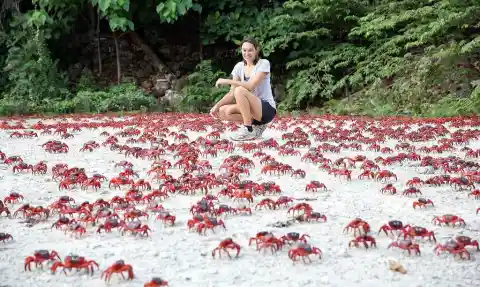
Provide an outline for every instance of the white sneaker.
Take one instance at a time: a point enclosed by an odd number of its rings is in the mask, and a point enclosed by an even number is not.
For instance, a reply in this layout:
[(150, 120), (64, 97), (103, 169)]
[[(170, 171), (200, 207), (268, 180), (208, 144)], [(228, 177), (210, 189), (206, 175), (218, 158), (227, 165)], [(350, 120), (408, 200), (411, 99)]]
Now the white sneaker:
[(253, 130), (256, 135), (257, 138), (260, 138), (265, 130), (266, 130), (267, 126), (268, 125), (265, 124), (261, 125), (253, 125)]
[(243, 126), (238, 133), (234, 134), (230, 137), (231, 140), (238, 141), (243, 141), (252, 140), (256, 138), (256, 134), (255, 131), (250, 132), (245, 126)]

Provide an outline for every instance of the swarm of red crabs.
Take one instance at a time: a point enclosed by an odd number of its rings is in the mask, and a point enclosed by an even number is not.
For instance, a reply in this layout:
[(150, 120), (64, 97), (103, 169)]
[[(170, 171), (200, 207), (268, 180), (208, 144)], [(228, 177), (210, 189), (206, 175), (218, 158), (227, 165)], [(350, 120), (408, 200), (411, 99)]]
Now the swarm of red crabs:
[[(473, 234), (456, 235), (442, 243), (437, 243), (437, 230), (465, 228), (469, 223), (465, 215), (480, 213), (480, 208), (448, 213), (438, 213), (437, 189), (470, 202), (480, 199), (480, 166), (478, 162), (480, 151), (474, 144), (480, 135), (480, 130), (472, 128), (480, 123), (479, 119), (436, 119), (426, 122), (397, 118), (378, 120), (332, 117), (277, 118), (268, 128), (279, 132), (282, 136), (247, 142), (232, 142), (225, 135), (238, 129), (238, 124), (222, 123), (203, 115), (132, 115), (120, 120), (102, 116), (73, 116), (68, 120), (28, 123), (24, 120), (2, 121), (0, 128), (8, 131), (8, 141), (41, 141), (35, 143), (43, 157), (28, 158), (23, 154), (10, 154), (0, 151), (0, 159), (11, 177), (28, 177), (55, 182), (54, 199), (41, 204), (28, 190), (4, 190), (0, 204), (0, 217), (23, 218), (29, 225), (46, 224), (52, 232), (61, 232), (73, 237), (96, 236), (106, 241), (111, 236), (133, 236), (143, 240), (152, 240), (150, 235), (163, 232), (164, 228), (185, 229), (202, 236), (221, 233), (224, 237), (212, 251), (212, 257), (237, 258), (248, 243), (226, 235), (230, 232), (230, 218), (238, 216), (267, 216), (280, 214), (298, 226), (298, 231), (282, 232), (260, 230), (249, 239), (248, 246), (254, 245), (258, 251), (280, 252), (287, 247), (285, 253), (292, 262), (311, 263), (314, 256), (322, 259), (323, 253), (309, 235), (298, 232), (310, 224), (318, 223), (341, 226), (346, 234), (353, 234), (346, 244), (352, 248), (380, 248), (380, 238), (387, 236), (392, 240), (385, 248), (396, 248), (418, 256), (430, 241), (435, 254), (446, 252), (462, 259), (470, 259), (473, 252), (480, 250)], [(379, 198), (401, 200), (414, 212), (432, 214), (431, 222), (409, 219), (405, 224), (398, 219), (387, 219), (376, 233), (372, 231), (371, 218), (352, 217), (350, 221), (333, 217), (317, 203), (294, 197), (291, 188), (281, 183), (293, 181), (306, 196), (321, 196), (337, 192), (334, 183), (347, 186), (360, 181), (374, 188)], [(82, 255), (70, 254), (62, 259), (56, 251), (39, 249), (25, 259), (25, 270), (51, 263), (51, 272), (83, 269), (91, 273), (98, 268), (97, 262)], [(94, 172), (94, 166), (79, 166), (68, 158), (75, 153), (90, 157), (109, 152), (120, 154), (124, 159), (111, 163), (108, 174)], [(115, 274), (127, 280), (134, 280), (133, 266), (119, 259), (101, 273), (107, 281)], [(179, 210), (169, 206), (171, 197), (192, 197), (188, 207), (189, 220), (177, 222)], [(0, 231), (0, 241), (6, 244), (14, 240), (23, 240), (13, 230)], [(95, 139), (83, 140), (77, 145), (78, 135), (87, 130), (95, 132)], [(168, 286), (165, 280), (155, 277), (144, 286)], [(415, 176), (405, 179), (399, 169), (412, 169)], [(75, 194), (81, 192), (89, 196), (93, 201), (81, 201)], [(139, 161), (148, 164), (146, 171)]]

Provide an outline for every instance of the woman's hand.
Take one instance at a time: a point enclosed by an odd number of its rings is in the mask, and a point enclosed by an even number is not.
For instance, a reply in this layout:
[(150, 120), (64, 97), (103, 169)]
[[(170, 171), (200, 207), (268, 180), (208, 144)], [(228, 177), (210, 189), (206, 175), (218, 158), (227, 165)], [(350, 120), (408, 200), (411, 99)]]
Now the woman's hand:
[(226, 85), (226, 79), (220, 78), (216, 81), (215, 87), (217, 87), (217, 88), (221, 85)]
[(218, 118), (219, 107), (218, 109), (217, 105), (216, 105), (212, 107), (210, 111), (210, 115), (214, 118)]

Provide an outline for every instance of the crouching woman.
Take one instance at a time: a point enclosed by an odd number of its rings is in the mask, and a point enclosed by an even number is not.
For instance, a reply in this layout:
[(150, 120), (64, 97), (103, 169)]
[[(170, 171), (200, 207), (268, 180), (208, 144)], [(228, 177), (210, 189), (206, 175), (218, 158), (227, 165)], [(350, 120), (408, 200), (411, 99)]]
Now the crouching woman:
[(214, 117), (227, 121), (231, 121), (243, 124), (240, 132), (231, 136), (231, 140), (241, 141), (252, 140), (260, 137), (266, 128), (268, 123), (272, 121), (276, 115), (276, 104), (273, 95), (270, 79), (270, 62), (266, 59), (259, 58), (259, 46), (257, 41), (251, 38), (246, 38), (241, 45), (243, 61), (236, 64), (232, 72), (232, 79), (218, 79), (216, 83), (217, 87), (221, 85), (230, 85), (231, 89), (221, 100), (212, 107), (210, 114)]

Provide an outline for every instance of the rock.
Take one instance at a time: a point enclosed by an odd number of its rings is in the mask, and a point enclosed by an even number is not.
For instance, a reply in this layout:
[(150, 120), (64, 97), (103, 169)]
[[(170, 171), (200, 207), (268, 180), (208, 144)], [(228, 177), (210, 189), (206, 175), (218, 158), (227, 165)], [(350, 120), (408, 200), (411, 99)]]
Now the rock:
[(153, 86), (152, 82), (150, 80), (146, 80), (141, 83), (141, 87), (145, 89), (151, 89)]
[(156, 79), (155, 84), (153, 90), (154, 95), (159, 98), (160, 98), (166, 95), (167, 90), (170, 88), (170, 84), (168, 80), (166, 79)]
[(182, 101), (184, 96), (181, 94), (173, 90), (167, 90), (164, 97), (161, 100), (162, 103), (169, 105), (178, 105)]
[(184, 76), (173, 80), (172, 83), (172, 89), (177, 91), (181, 91), (186, 85), (188, 82), (187, 76)]

